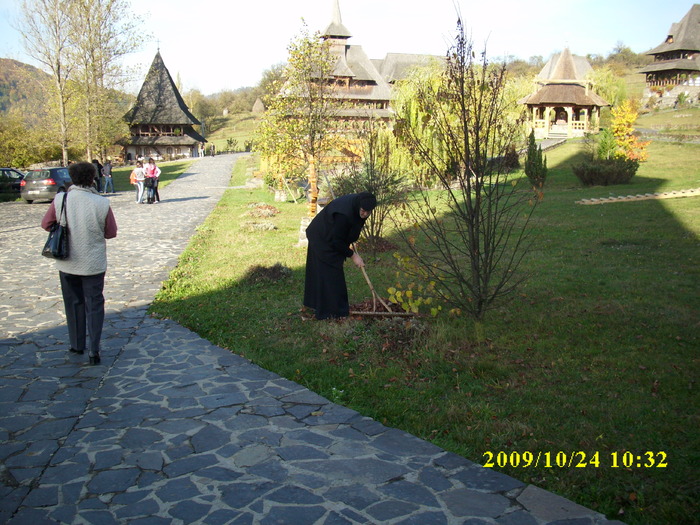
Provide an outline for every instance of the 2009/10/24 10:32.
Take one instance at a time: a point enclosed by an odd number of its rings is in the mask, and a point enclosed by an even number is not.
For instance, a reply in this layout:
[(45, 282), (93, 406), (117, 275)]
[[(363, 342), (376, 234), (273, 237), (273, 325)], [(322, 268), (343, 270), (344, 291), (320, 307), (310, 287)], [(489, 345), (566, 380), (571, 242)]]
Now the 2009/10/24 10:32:
[(487, 451), (482, 454), (488, 460), (484, 463), (484, 467), (492, 468), (497, 466), (502, 468), (508, 466), (525, 468), (542, 466), (546, 468), (579, 468), (608, 466), (612, 468), (664, 468), (668, 466), (667, 456), (666, 452), (660, 451), (656, 452), (648, 451), (638, 454), (629, 451), (609, 453), (610, 465), (602, 464), (601, 453), (597, 451), (590, 454), (584, 451), (576, 451), (568, 453), (563, 451), (553, 452), (549, 451), (534, 453), (530, 451), (519, 452), (515, 451), (508, 452), (500, 451), (496, 453)]

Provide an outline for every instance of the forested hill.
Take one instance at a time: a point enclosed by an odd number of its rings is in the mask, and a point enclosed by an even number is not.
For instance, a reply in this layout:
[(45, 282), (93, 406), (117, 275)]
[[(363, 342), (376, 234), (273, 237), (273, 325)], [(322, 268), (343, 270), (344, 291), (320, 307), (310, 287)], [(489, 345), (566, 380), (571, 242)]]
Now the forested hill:
[(44, 98), (42, 86), (50, 77), (36, 67), (12, 59), (0, 58), (0, 113), (7, 113), (11, 108), (23, 110), (29, 107), (36, 101)]

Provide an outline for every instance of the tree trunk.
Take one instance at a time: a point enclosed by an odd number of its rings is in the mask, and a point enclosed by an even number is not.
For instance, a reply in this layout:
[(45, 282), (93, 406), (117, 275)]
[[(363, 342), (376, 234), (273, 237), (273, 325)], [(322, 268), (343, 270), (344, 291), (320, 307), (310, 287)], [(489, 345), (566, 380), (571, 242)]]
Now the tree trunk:
[(317, 211), (318, 191), (318, 178), (316, 168), (316, 159), (312, 158), (309, 165), (309, 171), (308, 180), (310, 187), (310, 198), (308, 216), (312, 218), (316, 215)]

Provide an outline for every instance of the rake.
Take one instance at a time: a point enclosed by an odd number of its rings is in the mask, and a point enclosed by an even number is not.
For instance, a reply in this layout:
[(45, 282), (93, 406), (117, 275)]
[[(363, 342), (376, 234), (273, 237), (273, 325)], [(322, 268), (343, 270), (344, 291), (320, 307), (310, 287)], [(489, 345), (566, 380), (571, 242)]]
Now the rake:
[[(360, 269), (371, 291), (373, 300), (373, 309), (371, 312), (365, 311), (351, 311), (350, 315), (370, 316), (391, 317), (413, 317), (415, 314), (411, 312), (394, 312), (389, 306), (377, 293), (364, 267), (361, 267)], [(377, 311), (377, 301), (379, 301), (386, 311)], [(359, 254), (355, 246), (353, 246), (354, 251)]]

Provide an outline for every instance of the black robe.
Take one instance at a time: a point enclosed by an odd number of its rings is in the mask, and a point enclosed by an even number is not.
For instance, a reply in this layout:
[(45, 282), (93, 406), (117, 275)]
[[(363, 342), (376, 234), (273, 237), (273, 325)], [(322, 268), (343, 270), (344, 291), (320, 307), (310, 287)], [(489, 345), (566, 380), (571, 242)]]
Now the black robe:
[(332, 200), (312, 221), (306, 230), (308, 242), (304, 299), (304, 305), (315, 310), (316, 319), (344, 317), (349, 316), (349, 301), (343, 267), (344, 260), (354, 254), (349, 245), (358, 239), (365, 222), (359, 215), (361, 194), (350, 194)]

